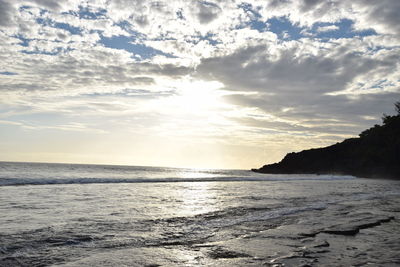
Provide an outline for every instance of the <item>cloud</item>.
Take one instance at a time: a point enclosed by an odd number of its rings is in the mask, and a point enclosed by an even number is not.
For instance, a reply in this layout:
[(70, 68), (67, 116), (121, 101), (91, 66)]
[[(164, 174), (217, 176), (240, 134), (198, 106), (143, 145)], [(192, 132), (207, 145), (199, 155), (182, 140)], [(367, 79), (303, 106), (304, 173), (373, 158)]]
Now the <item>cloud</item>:
[(398, 11), (400, 8), (400, 2), (395, 0), (385, 0), (377, 2), (371, 0), (363, 1), (359, 0), (354, 3), (356, 10), (361, 10), (361, 14), (356, 18), (359, 27), (371, 27), (375, 28), (378, 32), (382, 33), (391, 34), (395, 34), (399, 35), (400, 31), (400, 18), (398, 15)]
[(13, 22), (15, 11), (15, 9), (13, 5), (7, 1), (5, 0), (0, 0), (0, 26), (8, 26), (12, 24)]
[[(334, 134), (356, 132), (372, 122), (366, 121), (364, 115), (372, 116), (383, 112), (378, 109), (384, 104), (390, 106), (400, 95), (400, 84), (398, 79), (399, 67), (398, 49), (368, 55), (358, 53), (363, 48), (344, 40), (340, 43), (320, 44), (326, 47), (316, 47), (307, 41), (292, 42), (290, 49), (281, 47), (278, 53), (271, 54), (267, 47), (262, 45), (243, 48), (228, 56), (223, 56), (204, 59), (197, 68), (197, 73), (202, 79), (211, 78), (220, 81), (225, 85), (225, 89), (233, 92), (225, 97), (227, 101), (239, 107), (255, 108), (261, 110), (260, 118), (241, 118), (241, 122), (248, 120), (249, 124), (257, 120), (260, 127), (266, 127), (265, 118), (272, 129), (283, 131), (298, 132), (322, 132)], [(321, 124), (311, 127), (305, 125), (306, 120), (323, 120), (336, 119), (338, 131), (333, 131)], [(272, 116), (278, 118), (286, 122), (272, 123), (267, 120)], [(347, 130), (339, 125), (344, 122), (352, 126)], [(282, 107), (288, 107), (288, 112), (281, 112)], [(369, 86), (373, 91), (365, 90)], [(363, 87), (358, 87), (363, 80)], [(366, 105), (372, 108), (367, 110)]]
[(61, 9), (62, 5), (61, 6), (60, 1), (50, 0), (33, 0), (31, 2), (36, 4), (41, 7), (54, 11), (57, 11)]
[(198, 11), (197, 16), (201, 24), (207, 24), (216, 19), (220, 13), (221, 12), (221, 8), (216, 4), (215, 3), (199, 1), (197, 4)]
[(321, 32), (334, 31), (339, 30), (339, 27), (336, 25), (329, 25), (327, 26), (321, 26), (317, 28), (317, 32)]

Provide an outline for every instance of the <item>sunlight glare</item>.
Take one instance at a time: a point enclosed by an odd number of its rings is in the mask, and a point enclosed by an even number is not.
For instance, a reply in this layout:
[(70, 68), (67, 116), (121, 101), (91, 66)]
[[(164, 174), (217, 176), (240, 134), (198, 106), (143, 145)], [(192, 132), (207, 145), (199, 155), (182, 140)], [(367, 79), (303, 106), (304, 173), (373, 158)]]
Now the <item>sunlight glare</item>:
[(223, 84), (219, 82), (215, 81), (192, 81), (183, 81), (179, 86), (179, 94), (174, 100), (175, 104), (180, 108), (185, 110), (185, 112), (194, 113), (211, 111), (222, 107), (223, 103), (221, 99), (222, 93), (219, 89), (223, 88)]

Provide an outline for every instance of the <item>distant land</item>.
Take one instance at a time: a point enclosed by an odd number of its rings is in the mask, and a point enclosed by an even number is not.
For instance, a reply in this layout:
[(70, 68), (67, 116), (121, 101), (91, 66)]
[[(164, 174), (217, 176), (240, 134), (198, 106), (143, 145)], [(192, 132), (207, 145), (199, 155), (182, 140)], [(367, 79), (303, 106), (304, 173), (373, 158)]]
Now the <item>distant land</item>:
[(372, 127), (360, 133), (358, 138), (353, 138), (347, 139), (342, 142), (326, 147), (306, 150), (296, 153), (289, 153), (278, 163), (265, 165), (259, 169), (253, 169), (251, 170), (259, 173), (282, 174), (328, 174), (351, 175), (359, 177), (372, 178), (381, 178), (400, 179), (400, 101), (395, 104), (397, 114), (393, 116), (385, 115), (382, 116), (383, 124)]

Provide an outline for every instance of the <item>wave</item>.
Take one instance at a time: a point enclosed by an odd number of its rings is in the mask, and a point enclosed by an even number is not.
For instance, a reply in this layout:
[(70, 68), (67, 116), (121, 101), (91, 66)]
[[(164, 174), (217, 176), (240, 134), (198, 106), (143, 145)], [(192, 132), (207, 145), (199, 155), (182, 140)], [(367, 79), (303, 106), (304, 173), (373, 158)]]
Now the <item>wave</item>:
[(88, 177), (82, 178), (0, 178), (0, 186), (11, 186), (34, 185), (46, 185), (69, 184), (108, 184), (131, 183), (165, 183), (188, 182), (251, 182), (286, 181), (309, 180), (319, 180), (323, 181), (336, 180), (341, 180), (356, 179), (352, 176), (322, 175), (289, 175), (285, 176), (281, 175), (273, 175), (275, 176), (261, 177), (238, 177), (234, 176), (224, 177), (207, 177), (185, 178), (179, 178), (175, 177), (171, 178), (86, 178)]

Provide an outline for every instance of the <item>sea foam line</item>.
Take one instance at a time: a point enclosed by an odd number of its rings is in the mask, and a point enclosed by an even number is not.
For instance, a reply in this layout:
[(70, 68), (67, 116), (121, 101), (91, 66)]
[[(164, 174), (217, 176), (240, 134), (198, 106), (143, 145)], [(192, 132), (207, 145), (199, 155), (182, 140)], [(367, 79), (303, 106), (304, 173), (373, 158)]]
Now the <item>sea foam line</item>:
[(295, 177), (291, 176), (287, 177), (236, 177), (232, 176), (228, 177), (181, 178), (104, 178), (56, 178), (52, 179), (44, 178), (0, 178), (0, 186), (45, 185), (75, 184), (107, 184), (130, 183), (165, 183), (188, 182), (245, 182), (280, 181), (316, 180), (341, 180), (356, 179), (352, 176), (336, 176), (322, 175), (316, 176), (303, 176)]

